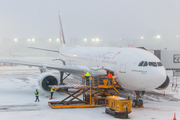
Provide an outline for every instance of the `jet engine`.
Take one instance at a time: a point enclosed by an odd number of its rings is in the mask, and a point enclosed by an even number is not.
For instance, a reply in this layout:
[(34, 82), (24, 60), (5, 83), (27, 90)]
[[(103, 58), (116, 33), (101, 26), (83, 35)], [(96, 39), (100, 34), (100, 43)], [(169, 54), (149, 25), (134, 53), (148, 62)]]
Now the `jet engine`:
[(47, 72), (45, 72), (41, 74), (38, 76), (38, 83), (41, 89), (45, 90), (46, 91), (50, 91), (50, 87), (47, 86), (52, 85), (57, 85), (58, 83), (58, 78), (56, 77), (55, 76), (53, 73)]
[(169, 77), (167, 75), (165, 82), (157, 88), (155, 89), (162, 90), (168, 87), (168, 86), (170, 82)]

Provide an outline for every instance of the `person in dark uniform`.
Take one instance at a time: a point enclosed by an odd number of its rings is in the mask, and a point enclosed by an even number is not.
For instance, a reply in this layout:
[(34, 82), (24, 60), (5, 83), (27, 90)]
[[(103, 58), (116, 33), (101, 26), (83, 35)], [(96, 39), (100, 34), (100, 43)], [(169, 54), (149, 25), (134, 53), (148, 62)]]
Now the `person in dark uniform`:
[(50, 99), (53, 99), (53, 95), (54, 91), (52, 88), (50, 89), (51, 95)]
[(38, 101), (39, 103), (39, 93), (37, 89), (35, 95), (36, 99), (35, 102)]
[(89, 77), (91, 77), (91, 75), (88, 71), (85, 75), (86, 81), (86, 85), (89, 85)]

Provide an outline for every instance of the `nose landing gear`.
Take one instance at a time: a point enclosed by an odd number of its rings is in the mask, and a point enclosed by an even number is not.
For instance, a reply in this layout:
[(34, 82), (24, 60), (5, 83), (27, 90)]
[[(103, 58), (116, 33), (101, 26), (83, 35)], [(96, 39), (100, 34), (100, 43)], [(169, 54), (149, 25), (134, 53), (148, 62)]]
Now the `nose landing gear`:
[(133, 100), (132, 105), (133, 107), (137, 108), (141, 107), (139, 108), (144, 108), (143, 104), (143, 100), (139, 98), (142, 98), (143, 94), (144, 96), (145, 91), (135, 91), (136, 97), (137, 98)]

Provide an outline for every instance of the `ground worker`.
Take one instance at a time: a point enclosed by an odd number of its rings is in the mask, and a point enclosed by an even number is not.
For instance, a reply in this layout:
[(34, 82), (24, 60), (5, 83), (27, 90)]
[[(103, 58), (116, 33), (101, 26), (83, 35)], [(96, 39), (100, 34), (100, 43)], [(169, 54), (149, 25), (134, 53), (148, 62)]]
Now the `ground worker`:
[(35, 102), (38, 100), (39, 103), (39, 93), (37, 89), (35, 95), (36, 99)]
[[(112, 79), (112, 84), (113, 84), (113, 79), (111, 78), (114, 78), (110, 72), (108, 72), (107, 78)], [(110, 80), (108, 80), (108, 83), (110, 86), (111, 82), (110, 83), (111, 80)]]
[(89, 85), (89, 78), (91, 75), (88, 71), (85, 75), (86, 81), (86, 85)]
[(110, 73), (109, 71), (107, 77), (110, 78), (114, 77), (110, 74)]
[(50, 99), (53, 99), (53, 95), (54, 91), (51, 87), (50, 92), (51, 94)]

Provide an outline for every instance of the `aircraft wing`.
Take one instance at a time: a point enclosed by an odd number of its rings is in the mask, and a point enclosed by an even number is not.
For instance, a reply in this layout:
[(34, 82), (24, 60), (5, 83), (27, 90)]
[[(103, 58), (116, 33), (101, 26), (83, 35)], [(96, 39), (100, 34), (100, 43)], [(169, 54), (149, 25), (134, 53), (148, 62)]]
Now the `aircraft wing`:
[(87, 71), (91, 72), (91, 73), (93, 76), (102, 75), (106, 74), (106, 70), (101, 68), (102, 69), (92, 69), (86, 66), (76, 65), (69, 65), (55, 64), (51, 64), (32, 62), (23, 61), (15, 60), (10, 60), (0, 59), (0, 62), (3, 63), (8, 63), (12, 65), (14, 64), (27, 66), (31, 67), (35, 67), (44, 68), (57, 70), (62, 72), (66, 72), (81, 76), (85, 74)]
[(28, 48), (34, 49), (46, 51), (55, 52), (60, 53), (58, 52), (60, 51), (47, 49), (34, 47), (30, 47)]

